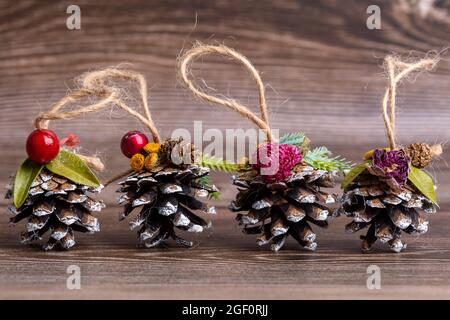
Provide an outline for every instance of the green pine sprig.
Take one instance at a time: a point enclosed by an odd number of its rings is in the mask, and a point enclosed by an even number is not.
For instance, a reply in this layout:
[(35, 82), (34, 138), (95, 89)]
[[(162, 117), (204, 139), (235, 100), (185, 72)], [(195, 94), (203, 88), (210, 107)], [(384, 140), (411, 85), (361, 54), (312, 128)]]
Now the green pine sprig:
[(201, 159), (200, 164), (202, 166), (207, 167), (214, 171), (219, 171), (231, 173), (233, 172), (237, 172), (239, 168), (239, 164), (230, 163), (225, 160), (221, 159), (211, 156), (207, 155), (203, 155)]
[(303, 159), (304, 162), (317, 169), (329, 171), (337, 170), (341, 172), (348, 170), (352, 167), (352, 164), (344, 158), (339, 156), (331, 157), (331, 153), (326, 147), (322, 146), (314, 149), (313, 150), (309, 150), (304, 154)]
[(202, 177), (201, 177), (196, 180), (198, 184), (202, 186), (209, 185), (211, 182), (211, 180), (209, 176), (207, 175)]
[(301, 132), (297, 132), (295, 133), (288, 133), (282, 136), (279, 140), (279, 144), (286, 144), (298, 146), (302, 146), (306, 139), (306, 136)]

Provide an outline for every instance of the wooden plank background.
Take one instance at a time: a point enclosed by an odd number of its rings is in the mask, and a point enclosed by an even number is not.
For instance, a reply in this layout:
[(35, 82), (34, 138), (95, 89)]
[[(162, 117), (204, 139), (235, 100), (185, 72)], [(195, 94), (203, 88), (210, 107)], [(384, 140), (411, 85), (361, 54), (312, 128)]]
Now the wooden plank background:
[[(197, 102), (178, 82), (176, 74), (176, 58), (195, 41), (227, 44), (245, 54), (260, 71), (267, 86), (267, 95), (273, 127), (282, 132), (304, 130), (316, 145), (324, 144), (355, 162), (369, 148), (386, 145), (379, 105), (386, 83), (380, 66), (385, 55), (391, 53), (422, 55), (431, 50), (439, 51), (450, 45), (450, 2), (438, 0), (411, 0), (219, 1), (77, 1), (82, 13), (81, 30), (70, 31), (65, 27), (67, 1), (1, 1), (0, 5), (0, 183), (5, 184), (25, 156), (24, 144), (35, 116), (63, 96), (73, 85), (72, 79), (89, 70), (126, 63), (146, 76), (150, 86), (150, 104), (161, 134), (166, 137), (176, 128), (192, 129), (194, 120), (202, 120), (204, 128), (247, 128), (249, 124), (231, 112)], [(343, 234), (344, 219), (340, 219), (322, 234), (318, 253), (300, 252), (292, 242), (285, 251), (275, 255), (255, 247), (252, 238), (242, 236), (224, 207), (234, 194), (226, 174), (213, 175), (224, 190), (214, 232), (209, 236), (200, 236), (201, 246), (185, 251), (172, 247), (153, 251), (134, 250), (134, 234), (126, 230), (126, 223), (118, 224), (113, 190), (107, 190), (101, 195), (111, 207), (102, 215), (103, 232), (99, 235), (81, 238), (81, 246), (72, 252), (42, 253), (18, 245), (16, 239), (21, 227), (7, 228), (6, 200), (0, 201), (0, 297), (50, 298), (79, 297), (159, 298), (176, 297), (217, 298), (319, 298), (359, 297), (450, 298), (449, 205), (450, 177), (445, 155), (433, 166), (432, 172), (438, 179), (441, 213), (431, 219), (431, 231), (422, 238), (411, 239), (407, 254), (395, 255), (382, 251), (371, 256), (358, 254), (358, 237)], [(450, 71), (449, 54), (444, 54), (436, 70), (404, 83), (399, 91), (398, 135), (401, 143), (420, 141), (447, 143), (450, 136)], [(51, 126), (61, 137), (71, 132), (79, 135), (85, 153), (98, 153), (108, 166), (101, 175), (104, 180), (127, 167), (127, 160), (120, 155), (119, 140), (127, 130), (144, 128), (126, 115), (114, 110), (67, 122), (56, 122)], [(195, 75), (217, 90), (257, 109), (256, 89), (244, 71), (224, 60), (207, 58), (195, 65)], [(64, 289), (66, 265), (79, 263), (86, 274), (82, 291), (72, 292)], [(384, 269), (383, 289), (375, 292), (367, 290), (365, 268), (373, 262)], [(366, 7), (372, 4), (381, 6), (382, 30), (366, 29)]]

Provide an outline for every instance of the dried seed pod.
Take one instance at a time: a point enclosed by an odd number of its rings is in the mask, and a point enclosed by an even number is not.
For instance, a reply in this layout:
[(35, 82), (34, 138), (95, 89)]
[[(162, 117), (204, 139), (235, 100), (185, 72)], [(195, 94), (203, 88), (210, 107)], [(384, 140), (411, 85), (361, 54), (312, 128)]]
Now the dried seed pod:
[(188, 165), (196, 163), (200, 154), (195, 145), (184, 140), (180, 137), (179, 139), (169, 139), (163, 142), (160, 149), (159, 154), (162, 163), (169, 164), (176, 166), (181, 166)]
[(415, 143), (408, 145), (405, 149), (408, 155), (411, 160), (411, 162), (414, 166), (419, 168), (423, 168), (429, 165), (432, 160), (433, 156), (433, 154), (431, 146), (425, 143)]

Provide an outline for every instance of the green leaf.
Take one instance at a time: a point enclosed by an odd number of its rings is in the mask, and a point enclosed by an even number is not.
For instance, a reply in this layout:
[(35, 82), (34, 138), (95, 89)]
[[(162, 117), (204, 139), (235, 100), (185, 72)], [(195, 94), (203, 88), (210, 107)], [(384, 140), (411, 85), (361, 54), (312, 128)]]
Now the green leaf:
[(41, 171), (43, 166), (38, 164), (30, 159), (26, 159), (19, 168), (16, 173), (13, 190), (14, 200), (13, 199), (14, 204), (17, 209), (21, 207), (25, 201), (27, 197), (30, 188), (32, 184)]
[(237, 172), (239, 168), (239, 165), (237, 164), (230, 163), (225, 160), (206, 155), (203, 155), (201, 160), (200, 163), (201, 166), (207, 167), (215, 171), (232, 172)]
[(366, 170), (369, 166), (371, 162), (371, 160), (367, 160), (359, 164), (354, 167), (345, 175), (341, 185), (341, 189), (346, 187), (358, 176)]
[(74, 182), (91, 187), (99, 187), (100, 183), (98, 179), (81, 158), (80, 158), (74, 153), (63, 150), (61, 150), (56, 158), (50, 162), (45, 165), (48, 170), (54, 173), (69, 179)]
[(216, 191), (214, 192), (212, 192), (209, 196), (210, 199), (216, 200), (220, 200), (221, 194), (220, 192)]
[(408, 179), (418, 190), (420, 192), (431, 201), (437, 205), (438, 202), (434, 187), (434, 183), (431, 177), (425, 172), (418, 168), (411, 165), (409, 174)]
[(298, 132), (296, 133), (289, 133), (282, 136), (279, 140), (279, 144), (287, 144), (292, 145), (301, 146), (305, 140), (306, 137), (305, 137), (304, 133)]
[(331, 157), (331, 153), (326, 147), (322, 146), (316, 148), (312, 150), (309, 150), (304, 154), (303, 161), (313, 167), (317, 169), (331, 171), (337, 170), (342, 172), (351, 168), (351, 164), (343, 158), (338, 156), (336, 157)]

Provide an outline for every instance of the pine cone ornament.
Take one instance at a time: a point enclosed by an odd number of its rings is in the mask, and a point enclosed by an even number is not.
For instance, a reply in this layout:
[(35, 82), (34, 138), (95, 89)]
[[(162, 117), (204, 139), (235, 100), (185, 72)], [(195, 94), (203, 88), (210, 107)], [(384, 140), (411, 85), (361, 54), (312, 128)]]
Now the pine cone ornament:
[[(260, 144), (250, 163), (242, 163), (231, 165), (225, 161), (211, 161), (210, 167), (238, 173), (232, 180), (239, 190), (235, 199), (230, 205), (230, 209), (237, 212), (248, 211), (237, 215), (236, 219), (243, 227), (244, 234), (262, 234), (258, 239), (259, 245), (270, 244), (273, 251), (277, 251), (283, 246), (288, 235), (292, 235), (303, 247), (313, 250), (316, 248), (315, 235), (309, 223), (326, 226), (327, 217), (332, 213), (328, 205), (335, 200), (333, 196), (322, 191), (321, 187), (334, 186), (334, 179), (338, 171), (346, 170), (350, 165), (338, 157), (330, 158), (331, 154), (324, 146), (309, 150), (309, 141), (302, 132), (287, 134), (277, 139), (271, 130), (263, 82), (257, 70), (247, 58), (238, 52), (226, 46), (198, 45), (185, 53), (180, 59), (179, 68), (182, 81), (195, 96), (209, 103), (215, 103), (237, 112), (264, 132), (268, 142)], [(191, 78), (189, 64), (196, 60), (212, 54), (223, 56), (243, 66), (256, 82), (259, 96), (260, 115), (255, 114), (246, 106), (231, 98), (224, 99), (201, 90)]]
[[(436, 213), (436, 205), (416, 187), (408, 177), (411, 170), (422, 177), (426, 174), (418, 168), (411, 166), (409, 158), (404, 150), (386, 150), (378, 149), (371, 153), (372, 157), (355, 168), (348, 176), (355, 179), (346, 182), (344, 178), (344, 194), (342, 198), (342, 212), (353, 219), (346, 227), (346, 231), (352, 233), (368, 227), (367, 235), (360, 237), (363, 241), (361, 247), (363, 252), (370, 252), (376, 240), (387, 243), (392, 251), (399, 252), (407, 248), (401, 239), (402, 231), (411, 234), (422, 234), (428, 231), (428, 222), (419, 211), (427, 213)], [(429, 177), (431, 192), (434, 196), (433, 183)]]
[[(123, 194), (118, 198), (118, 203), (124, 206), (124, 210), (119, 219), (124, 220), (135, 208), (140, 210), (139, 215), (129, 223), (131, 229), (139, 228), (138, 235), (138, 244), (147, 247), (155, 247), (171, 237), (177, 244), (187, 247), (191, 247), (193, 242), (180, 237), (175, 233), (176, 229), (189, 232), (198, 233), (211, 225), (193, 211), (198, 211), (210, 214), (216, 214), (215, 208), (199, 200), (198, 198), (208, 198), (219, 191), (214, 185), (210, 185), (208, 179), (209, 169), (192, 163), (186, 163), (181, 161), (187, 154), (192, 161), (196, 152), (195, 147), (181, 139), (164, 141), (161, 146), (154, 144), (144, 146), (142, 152), (145, 156), (145, 164), (150, 156), (157, 157), (157, 161), (151, 165), (145, 165), (138, 167), (134, 167), (135, 171), (120, 183), (121, 187), (117, 191)], [(174, 161), (178, 156), (180, 161), (175, 160), (175, 165)]]
[[(27, 219), (26, 231), (21, 234), (21, 242), (25, 244), (41, 239), (46, 232), (51, 233), (47, 243), (41, 247), (45, 250), (50, 250), (58, 246), (68, 249), (75, 245), (75, 241), (74, 232), (92, 233), (100, 231), (98, 219), (91, 213), (101, 211), (105, 206), (103, 202), (95, 200), (90, 197), (88, 193), (96, 193), (100, 191), (101, 187), (97, 188), (92, 188), (74, 182), (59, 175), (53, 173), (44, 168), (32, 183), (25, 201), (23, 205), (18, 209), (13, 205), (9, 205), (9, 211), (15, 216), (10, 219), (11, 223), (15, 224), (24, 219)], [(14, 198), (12, 182), (7, 189), (6, 199), (10, 199)]]
[[(314, 153), (307, 153), (307, 159), (303, 158), (297, 146), (279, 144), (277, 156), (270, 152), (275, 146), (267, 144), (260, 147), (257, 152), (263, 151), (269, 154), (269, 161), (265, 161), (265, 166), (258, 161), (246, 171), (241, 170), (239, 174), (233, 177), (233, 184), (237, 186), (239, 191), (235, 199), (230, 205), (230, 209), (235, 212), (247, 211), (247, 213), (238, 213), (236, 219), (243, 228), (243, 232), (247, 234), (260, 234), (257, 240), (258, 245), (269, 245), (274, 252), (282, 248), (288, 236), (291, 235), (304, 249), (315, 250), (317, 246), (316, 235), (312, 229), (312, 224), (322, 227), (326, 227), (328, 217), (332, 215), (333, 211), (330, 207), (336, 200), (336, 196), (325, 192), (321, 189), (335, 186), (336, 170), (329, 171), (315, 168), (304, 161), (314, 159)], [(260, 169), (279, 159), (279, 167), (277, 172), (267, 175), (262, 175)], [(336, 159), (327, 158), (322, 154), (321, 162), (325, 163)], [(259, 159), (259, 155), (255, 156)]]

